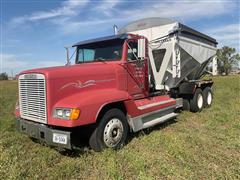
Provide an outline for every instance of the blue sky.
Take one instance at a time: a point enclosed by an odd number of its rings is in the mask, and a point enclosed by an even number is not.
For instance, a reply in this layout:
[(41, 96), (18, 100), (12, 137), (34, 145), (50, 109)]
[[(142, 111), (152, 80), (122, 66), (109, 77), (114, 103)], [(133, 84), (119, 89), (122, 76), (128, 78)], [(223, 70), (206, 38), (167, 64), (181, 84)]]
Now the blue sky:
[(239, 1), (202, 0), (174, 1), (131, 1), (109, 0), (89, 1), (91, 0), (67, 0), (63, 1), (59, 0), (0, 0), (1, 4), (1, 57), (0, 72), (7, 72), (10, 76), (12, 71), (15, 74), (25, 69), (29, 69), (37, 67), (42, 67), (60, 65), (64, 65), (66, 57), (64, 46), (69, 46), (78, 41), (113, 34), (113, 27), (114, 23), (120, 27), (134, 20), (149, 17), (164, 17), (171, 18), (216, 38), (219, 43), (219, 47), (226, 45), (234, 47), (240, 52), (240, 47), (239, 43), (240, 37), (240, 6)]

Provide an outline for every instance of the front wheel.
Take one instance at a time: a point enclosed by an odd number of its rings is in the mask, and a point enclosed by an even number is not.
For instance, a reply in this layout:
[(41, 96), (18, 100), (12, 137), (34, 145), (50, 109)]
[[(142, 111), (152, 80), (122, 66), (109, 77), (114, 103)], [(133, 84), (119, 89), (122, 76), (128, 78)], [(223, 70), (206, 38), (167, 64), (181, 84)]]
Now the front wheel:
[(121, 110), (117, 109), (112, 109), (108, 111), (107, 111), (100, 120), (97, 126), (93, 132), (89, 140), (90, 147), (95, 151), (100, 151), (104, 149), (105, 148), (110, 148), (117, 149), (123, 146), (127, 138), (128, 133), (129, 129), (126, 117), (124, 113)]

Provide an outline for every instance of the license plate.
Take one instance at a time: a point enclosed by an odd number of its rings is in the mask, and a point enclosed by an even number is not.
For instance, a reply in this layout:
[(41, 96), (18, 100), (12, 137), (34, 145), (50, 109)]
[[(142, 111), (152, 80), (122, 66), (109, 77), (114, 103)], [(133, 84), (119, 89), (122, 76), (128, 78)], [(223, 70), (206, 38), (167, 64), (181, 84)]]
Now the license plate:
[(53, 136), (53, 142), (61, 144), (67, 144), (67, 135), (54, 133)]

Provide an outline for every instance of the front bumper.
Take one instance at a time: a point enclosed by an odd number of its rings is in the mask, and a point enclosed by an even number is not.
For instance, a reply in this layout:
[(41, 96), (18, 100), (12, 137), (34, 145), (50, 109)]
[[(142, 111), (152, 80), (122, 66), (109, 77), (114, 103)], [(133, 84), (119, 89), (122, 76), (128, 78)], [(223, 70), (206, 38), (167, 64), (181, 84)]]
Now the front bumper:
[[(29, 121), (24, 119), (18, 118), (17, 121), (17, 128), (19, 132), (26, 134), (31, 137), (39, 140), (46, 143), (47, 145), (64, 148), (68, 149), (72, 149), (71, 140), (71, 132), (69, 131), (53, 129), (49, 127), (46, 125), (34, 122)], [(54, 142), (53, 137), (54, 139), (54, 135), (61, 135), (67, 138), (66, 139), (64, 142), (58, 143)]]

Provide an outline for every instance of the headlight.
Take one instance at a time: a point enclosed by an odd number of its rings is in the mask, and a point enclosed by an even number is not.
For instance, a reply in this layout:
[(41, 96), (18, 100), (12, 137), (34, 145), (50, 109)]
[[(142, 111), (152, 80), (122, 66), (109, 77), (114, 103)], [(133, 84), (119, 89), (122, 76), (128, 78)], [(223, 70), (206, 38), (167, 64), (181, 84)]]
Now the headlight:
[(64, 119), (69, 120), (74, 120), (78, 119), (78, 118), (80, 114), (80, 110), (78, 109), (72, 108), (74, 109), (66, 108), (56, 108), (54, 111), (53, 116), (56, 118)]

